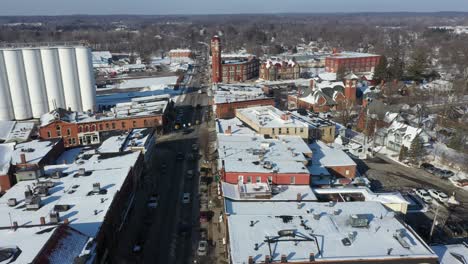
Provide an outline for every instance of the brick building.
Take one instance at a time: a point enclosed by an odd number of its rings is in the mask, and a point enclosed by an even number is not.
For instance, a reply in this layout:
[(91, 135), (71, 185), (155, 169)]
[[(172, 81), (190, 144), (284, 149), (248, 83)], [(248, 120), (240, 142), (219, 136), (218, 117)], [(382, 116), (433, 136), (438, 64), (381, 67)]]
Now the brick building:
[(274, 106), (275, 104), (274, 98), (262, 98), (260, 99), (249, 100), (241, 101), (236, 101), (216, 104), (216, 116), (219, 118), (226, 119), (235, 117), (235, 115), (236, 109), (240, 109), (245, 108), (259, 106)]
[(171, 59), (184, 58), (193, 58), (193, 54), (191, 50), (189, 49), (174, 49), (169, 51), (169, 56)]
[(300, 68), (299, 64), (292, 60), (286, 61), (268, 60), (260, 65), (260, 78), (264, 80), (272, 81), (279, 80), (285, 80), (298, 79), (300, 76)]
[(332, 55), (325, 58), (325, 68), (327, 72), (331, 72), (336, 73), (341, 66), (348, 72), (373, 72), (375, 68), (378, 64), (382, 56), (373, 54), (352, 52), (334, 52)]
[(241, 82), (258, 77), (259, 73), (259, 60), (254, 56), (237, 56), (226, 58), (228, 57), (222, 58), (222, 50), (221, 41), (218, 36), (214, 36), (211, 40), (212, 69), (212, 83), (232, 83)]

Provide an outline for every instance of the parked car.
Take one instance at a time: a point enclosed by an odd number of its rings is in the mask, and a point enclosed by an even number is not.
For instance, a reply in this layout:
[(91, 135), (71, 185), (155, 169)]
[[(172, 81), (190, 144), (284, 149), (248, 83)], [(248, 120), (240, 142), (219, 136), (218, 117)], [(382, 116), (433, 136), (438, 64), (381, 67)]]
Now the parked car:
[(190, 193), (184, 193), (183, 196), (182, 201), (185, 205), (186, 204), (190, 203)]
[(415, 192), (425, 203), (431, 203), (432, 201), (432, 199), (429, 193), (424, 189), (416, 189)]
[(420, 168), (425, 169), (430, 168), (434, 168), (434, 165), (433, 165), (429, 163), (422, 163), (420, 166)]
[(449, 177), (450, 177), (454, 176), (454, 172), (449, 170), (441, 170), (441, 172), (444, 176), (448, 178)]
[[(443, 170), (438, 168), (436, 168), (433, 173), (434, 175), (443, 179), (446, 179), (452, 176), (453, 176), (453, 172), (447, 170)], [(452, 175), (449, 174), (452, 173)]]
[(442, 203), (443, 203), (447, 202), (449, 198), (448, 195), (440, 191), (433, 189), (429, 189), (428, 192), (432, 198), (437, 200)]
[(207, 255), (208, 242), (205, 240), (201, 240), (203, 241), (199, 241), (197, 252), (198, 256), (203, 256)]

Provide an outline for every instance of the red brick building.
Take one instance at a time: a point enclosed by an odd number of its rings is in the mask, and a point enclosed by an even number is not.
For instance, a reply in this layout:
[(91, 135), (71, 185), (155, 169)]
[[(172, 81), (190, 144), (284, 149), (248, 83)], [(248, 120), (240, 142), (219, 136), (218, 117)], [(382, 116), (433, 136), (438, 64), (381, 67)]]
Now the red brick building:
[(268, 105), (275, 106), (275, 103), (274, 98), (264, 98), (260, 99), (240, 101), (234, 101), (222, 103), (217, 103), (216, 106), (216, 116), (219, 118), (223, 119), (227, 119), (234, 118), (235, 116), (235, 110), (238, 109), (251, 107), (256, 106), (266, 106)]
[(169, 56), (171, 59), (184, 58), (193, 58), (193, 54), (191, 50), (187, 49), (174, 49), (169, 51)]
[[(102, 134), (107, 132), (124, 131), (129, 131), (135, 128), (151, 128), (163, 126), (164, 122), (164, 114), (150, 115), (120, 116), (115, 117), (101, 116), (98, 114), (92, 117), (84, 116), (79, 113), (71, 113), (63, 109), (59, 109), (50, 113), (54, 118), (47, 123), (40, 126), (39, 131), (39, 135), (41, 139), (59, 138), (63, 138), (65, 147), (73, 147), (77, 146), (98, 144), (102, 141), (101, 138)], [(70, 115), (78, 116), (74, 119), (69, 119)]]
[(243, 56), (222, 59), (222, 50), (221, 41), (218, 36), (214, 36), (211, 40), (212, 71), (212, 83), (228, 83), (243, 82), (250, 79), (258, 77), (259, 73), (259, 60), (254, 56), (243, 57)]
[(375, 68), (378, 64), (382, 56), (379, 55), (363, 53), (351, 52), (342, 52), (340, 53), (335, 53), (330, 56), (325, 58), (325, 68), (327, 72), (331, 72), (336, 73), (341, 66), (347, 71), (356, 72), (373, 72)]
[(261, 64), (260, 69), (260, 78), (264, 80), (274, 81), (277, 80), (283, 80), (298, 79), (300, 76), (300, 68), (299, 64), (292, 60), (288, 61), (275, 61), (269, 60)]
[(267, 183), (267, 182), (274, 185), (289, 185), (293, 184), (298, 185), (310, 185), (310, 173), (273, 173), (275, 172), (267, 173), (241, 172), (227, 172), (221, 171), (222, 175), (222, 180), (228, 183), (234, 184), (243, 183), (252, 183), (256, 182)]

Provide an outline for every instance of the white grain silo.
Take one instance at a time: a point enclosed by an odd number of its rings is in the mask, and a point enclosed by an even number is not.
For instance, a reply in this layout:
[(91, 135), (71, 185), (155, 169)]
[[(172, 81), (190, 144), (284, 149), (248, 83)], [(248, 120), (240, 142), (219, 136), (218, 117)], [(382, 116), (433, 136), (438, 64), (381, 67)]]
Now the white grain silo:
[(62, 79), (63, 86), (64, 90), (65, 100), (67, 108), (71, 108), (72, 111), (82, 111), (81, 95), (80, 91), (77, 67), (75, 49), (71, 47), (59, 47), (58, 49)]
[(43, 114), (48, 112), (49, 110), (47, 95), (46, 91), (41, 57), (40, 50), (36, 48), (28, 48), (22, 50), (23, 54), (23, 58), (26, 77), (31, 104), (32, 113), (34, 118), (40, 118)]
[(11, 101), (11, 96), (10, 94), (8, 80), (3, 55), (3, 53), (0, 49), (0, 120), (11, 120), (15, 119)]
[(21, 49), (5, 49), (3, 52), (7, 73), (14, 114), (16, 120), (23, 120), (32, 118), (32, 112), (30, 104), (30, 99), (28, 91), (22, 55)]
[(51, 111), (55, 109), (55, 107), (60, 108), (66, 108), (65, 100), (62, 81), (58, 51), (56, 48), (41, 48), (42, 67), (43, 69), (46, 88), (48, 99), (49, 110)]
[(81, 95), (82, 105), (83, 112), (89, 110), (94, 111), (96, 103), (96, 93), (94, 73), (92, 63), (92, 57), (91, 52), (89, 48), (82, 46), (80, 46), (75, 48), (77, 64)]

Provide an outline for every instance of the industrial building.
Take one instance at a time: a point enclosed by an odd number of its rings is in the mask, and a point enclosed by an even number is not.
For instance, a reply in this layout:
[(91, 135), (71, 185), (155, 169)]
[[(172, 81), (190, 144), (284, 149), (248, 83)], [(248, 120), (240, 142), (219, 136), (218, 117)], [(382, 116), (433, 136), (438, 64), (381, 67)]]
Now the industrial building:
[(378, 64), (381, 58), (380, 55), (364, 53), (352, 52), (338, 52), (334, 50), (333, 54), (325, 58), (325, 67), (326, 71), (334, 73), (338, 72), (338, 69), (342, 68), (346, 71), (357, 72), (355, 73), (369, 72), (373, 72), (375, 68)]
[(73, 111), (95, 111), (95, 82), (90, 49), (84, 45), (38, 46), (33, 45), (29, 46), (12, 45), (14, 47), (0, 48), (0, 120), (24, 120), (41, 117), (41, 115), (57, 108), (69, 109)]

